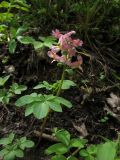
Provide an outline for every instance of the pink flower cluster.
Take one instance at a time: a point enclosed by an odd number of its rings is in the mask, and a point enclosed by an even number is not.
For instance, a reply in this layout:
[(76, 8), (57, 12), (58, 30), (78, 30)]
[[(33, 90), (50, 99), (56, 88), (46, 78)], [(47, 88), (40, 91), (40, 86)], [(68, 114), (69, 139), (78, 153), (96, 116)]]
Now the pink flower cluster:
[(80, 66), (82, 63), (82, 57), (79, 55), (77, 55), (76, 47), (82, 46), (83, 42), (81, 40), (77, 39), (72, 39), (71, 35), (75, 34), (75, 31), (72, 31), (65, 34), (63, 34), (58, 30), (57, 29), (54, 31), (52, 31), (52, 35), (58, 39), (58, 45), (54, 46), (52, 46), (50, 51), (48, 51), (48, 56), (52, 58), (54, 60), (51, 62), (56, 61), (64, 63), (69, 66), (73, 68), (75, 68), (80, 67)]

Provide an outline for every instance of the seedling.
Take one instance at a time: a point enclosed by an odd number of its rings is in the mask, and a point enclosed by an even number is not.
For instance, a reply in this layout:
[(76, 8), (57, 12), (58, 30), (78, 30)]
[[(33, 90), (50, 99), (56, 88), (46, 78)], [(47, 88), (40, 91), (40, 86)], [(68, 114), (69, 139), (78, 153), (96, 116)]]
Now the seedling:
[(19, 158), (23, 158), (24, 156), (24, 150), (27, 148), (32, 148), (34, 146), (34, 142), (30, 140), (26, 140), (28, 139), (26, 137), (16, 138), (15, 139), (15, 134), (13, 133), (11, 133), (5, 138), (0, 139), (0, 145), (2, 145), (2, 150), (0, 150), (0, 157), (4, 160), (13, 160), (17, 157)]
[[(85, 147), (87, 142), (87, 140), (86, 139), (76, 138), (71, 138), (71, 136), (69, 132), (65, 130), (57, 130), (54, 134), (58, 141), (58, 143), (51, 146), (47, 149), (45, 151), (46, 154), (49, 155), (53, 155), (51, 159), (52, 160), (77, 160), (79, 159), (75, 156), (79, 151), (79, 150)], [(65, 156), (68, 155), (67, 157)], [(72, 154), (71, 152), (72, 150)]]

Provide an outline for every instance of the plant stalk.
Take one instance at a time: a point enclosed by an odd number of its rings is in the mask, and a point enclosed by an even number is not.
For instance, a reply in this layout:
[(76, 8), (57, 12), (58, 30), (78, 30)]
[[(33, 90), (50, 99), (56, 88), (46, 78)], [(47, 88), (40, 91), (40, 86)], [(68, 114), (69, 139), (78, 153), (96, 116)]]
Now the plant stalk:
[[(40, 143), (42, 136), (44, 130), (49, 116), (52, 111), (50, 108), (49, 111), (47, 115), (44, 119), (41, 127), (41, 131), (39, 136), (40, 136), (38, 144)], [(57, 97), (58, 95), (59, 97), (60, 93), (64, 79), (65, 75), (65, 68), (66, 70), (65, 66), (64, 66), (61, 78), (60, 84), (56, 94)]]

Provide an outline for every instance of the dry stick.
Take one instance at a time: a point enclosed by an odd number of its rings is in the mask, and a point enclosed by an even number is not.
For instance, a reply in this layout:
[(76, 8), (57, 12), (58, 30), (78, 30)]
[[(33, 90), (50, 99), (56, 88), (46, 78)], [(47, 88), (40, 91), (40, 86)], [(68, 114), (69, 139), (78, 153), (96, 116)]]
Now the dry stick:
[[(53, 142), (58, 142), (58, 141), (54, 136), (44, 133), (42, 134), (42, 138), (46, 139)], [(39, 137), (40, 136), (40, 132), (35, 130), (32, 132), (36, 135), (35, 136)]]
[(3, 105), (4, 109), (6, 110), (9, 115), (10, 112), (6, 105), (4, 103)]
[[(49, 111), (46, 117), (45, 117), (41, 127), (41, 131), (39, 136), (40, 136), (38, 144), (40, 143), (42, 136), (44, 130), (47, 122), (47, 120), (49, 116), (49, 115), (52, 111), (50, 108)], [(64, 80), (65, 74), (65, 66), (64, 66), (62, 75), (59, 87), (57, 91), (56, 96), (59, 96), (60, 94), (61, 88)]]
[(70, 155), (73, 156), (74, 156), (79, 152), (80, 148), (78, 148)]

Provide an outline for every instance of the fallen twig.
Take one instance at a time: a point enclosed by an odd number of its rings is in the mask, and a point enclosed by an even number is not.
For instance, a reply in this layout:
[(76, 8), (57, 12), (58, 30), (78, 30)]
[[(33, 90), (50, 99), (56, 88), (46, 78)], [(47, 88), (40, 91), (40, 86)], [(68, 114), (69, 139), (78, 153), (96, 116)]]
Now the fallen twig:
[[(45, 133), (43, 133), (42, 136), (42, 138), (46, 139), (53, 142), (58, 142), (58, 141), (55, 137)], [(36, 135), (34, 136), (40, 137), (41, 136), (41, 132), (35, 130), (33, 133)]]

